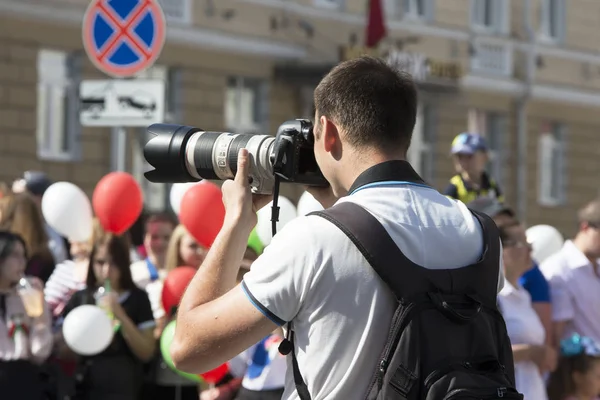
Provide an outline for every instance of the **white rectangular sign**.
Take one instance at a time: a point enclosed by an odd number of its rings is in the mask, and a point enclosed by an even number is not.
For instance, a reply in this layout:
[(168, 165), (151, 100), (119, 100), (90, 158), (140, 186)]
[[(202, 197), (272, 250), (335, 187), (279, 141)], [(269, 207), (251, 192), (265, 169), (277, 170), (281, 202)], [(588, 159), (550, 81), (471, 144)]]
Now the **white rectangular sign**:
[(136, 80), (87, 80), (80, 83), (80, 121), (83, 126), (112, 127), (118, 126), (127, 127), (146, 127), (154, 123), (164, 123), (165, 105), (165, 82), (161, 80)]

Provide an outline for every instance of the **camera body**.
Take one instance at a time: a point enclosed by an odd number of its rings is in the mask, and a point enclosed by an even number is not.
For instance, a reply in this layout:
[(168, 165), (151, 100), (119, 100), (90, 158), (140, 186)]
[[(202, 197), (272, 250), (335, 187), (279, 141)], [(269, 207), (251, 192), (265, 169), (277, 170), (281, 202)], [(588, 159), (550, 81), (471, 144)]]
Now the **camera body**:
[(298, 119), (284, 122), (278, 129), (276, 136), (264, 135), (237, 134), (218, 132), (209, 132), (188, 126), (161, 124), (152, 124), (147, 131), (155, 136), (144, 146), (144, 157), (155, 169), (144, 174), (150, 182), (191, 182), (206, 179), (221, 180), (232, 179), (237, 171), (237, 161), (240, 148), (247, 148), (251, 156), (250, 176), (252, 192), (258, 194), (272, 194), (277, 176), (281, 181), (312, 186), (325, 186), (329, 185), (323, 176), (314, 157), (314, 139), (312, 123), (308, 120)]

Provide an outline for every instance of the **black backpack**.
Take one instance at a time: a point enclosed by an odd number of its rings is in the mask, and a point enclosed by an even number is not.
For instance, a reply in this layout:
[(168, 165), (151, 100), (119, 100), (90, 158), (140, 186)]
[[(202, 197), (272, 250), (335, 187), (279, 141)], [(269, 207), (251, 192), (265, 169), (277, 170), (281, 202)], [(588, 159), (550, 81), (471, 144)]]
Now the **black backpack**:
[[(474, 213), (483, 229), (485, 247), (479, 262), (460, 269), (430, 270), (419, 266), (409, 260), (398, 248), (383, 226), (366, 209), (346, 201), (327, 210), (313, 213), (332, 222), (350, 238), (381, 278), (396, 295), (398, 303), (380, 359), (366, 395), (366, 400), (451, 400), (524, 399), (515, 388), (514, 369), (511, 345), (503, 318), (498, 310), (496, 301), (499, 269), (500, 245), (498, 230), (494, 222), (483, 214)], [(299, 370), (293, 347), (293, 327), (289, 326), (288, 339), (281, 348), (283, 353), (291, 353), (294, 378), (300, 400), (307, 400), (311, 398)]]

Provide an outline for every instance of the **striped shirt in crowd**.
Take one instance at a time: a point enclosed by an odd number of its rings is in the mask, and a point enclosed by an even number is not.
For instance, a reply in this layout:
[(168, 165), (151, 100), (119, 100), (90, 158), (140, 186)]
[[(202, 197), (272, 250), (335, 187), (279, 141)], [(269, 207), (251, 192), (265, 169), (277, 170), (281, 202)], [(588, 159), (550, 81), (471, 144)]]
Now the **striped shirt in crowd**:
[(67, 260), (59, 264), (58, 264), (47, 282), (44, 291), (45, 299), (52, 314), (56, 318), (61, 314), (66, 304), (74, 293), (85, 288), (85, 282), (77, 279), (74, 273), (76, 264), (71, 260)]

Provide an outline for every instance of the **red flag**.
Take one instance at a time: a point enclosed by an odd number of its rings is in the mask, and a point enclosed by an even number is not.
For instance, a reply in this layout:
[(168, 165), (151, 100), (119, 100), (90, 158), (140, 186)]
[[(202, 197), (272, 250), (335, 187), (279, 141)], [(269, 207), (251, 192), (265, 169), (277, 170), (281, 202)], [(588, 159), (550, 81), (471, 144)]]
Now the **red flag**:
[(381, 0), (369, 0), (368, 20), (366, 30), (366, 47), (371, 48), (376, 47), (381, 40), (386, 36), (386, 30)]

